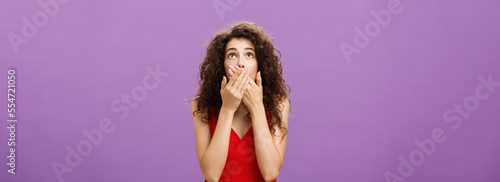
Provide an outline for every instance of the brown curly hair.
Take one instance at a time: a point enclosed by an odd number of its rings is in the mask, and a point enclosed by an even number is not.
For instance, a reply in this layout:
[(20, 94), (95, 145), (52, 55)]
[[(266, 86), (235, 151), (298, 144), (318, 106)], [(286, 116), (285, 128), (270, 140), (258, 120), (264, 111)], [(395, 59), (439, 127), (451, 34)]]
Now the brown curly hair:
[[(281, 53), (272, 45), (272, 40), (264, 31), (264, 30), (255, 23), (242, 21), (235, 24), (229, 28), (217, 32), (207, 46), (207, 53), (203, 61), (200, 65), (199, 82), (198, 80), (199, 88), (197, 95), (191, 100), (198, 99), (197, 108), (194, 112), (202, 113), (209, 112), (202, 118), (202, 122), (207, 122), (212, 119), (212, 112), (219, 112), (222, 105), (222, 100), (220, 92), (223, 76), (227, 76), (224, 67), (225, 48), (227, 43), (234, 38), (244, 38), (250, 40), (255, 48), (255, 52), (258, 65), (258, 69), (261, 73), (263, 90), (263, 102), (266, 112), (270, 112), (275, 120), (270, 123), (270, 128), (275, 135), (275, 130), (272, 126), (275, 124), (285, 131), (283, 137), (287, 132), (287, 128), (282, 126), (282, 117), (279, 109), (278, 104), (286, 99), (291, 90), (282, 77), (282, 66), (280, 61)], [(246, 117), (251, 118), (249, 112)], [(275, 53), (279, 53), (278, 57)]]

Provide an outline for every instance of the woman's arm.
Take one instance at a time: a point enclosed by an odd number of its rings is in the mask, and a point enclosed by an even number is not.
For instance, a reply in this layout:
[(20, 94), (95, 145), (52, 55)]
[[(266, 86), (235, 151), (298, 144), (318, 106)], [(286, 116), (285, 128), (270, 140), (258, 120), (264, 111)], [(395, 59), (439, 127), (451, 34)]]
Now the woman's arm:
[[(212, 140), (210, 136), (209, 124), (201, 121), (201, 116), (197, 114), (193, 117), (194, 126), (195, 132), (195, 140), (196, 150), (200, 168), (204, 177), (207, 181), (214, 182), (218, 181), (221, 175), (225, 165), (228, 153), (229, 141), (229, 136), (230, 138), (232, 120), (234, 113), (229, 110), (225, 108), (221, 108), (219, 115), (217, 127), (216, 128)], [(192, 100), (191, 107), (192, 112), (196, 110), (197, 105), (196, 100)]]
[[(209, 125), (207, 123), (203, 123), (200, 116), (193, 116), (193, 119), (195, 131), (195, 139), (197, 155), (200, 167), (205, 178), (210, 181), (218, 181), (223, 171), (227, 159), (232, 122), (234, 114), (240, 104), (247, 86), (249, 85), (244, 83), (248, 82), (247, 70), (239, 72), (237, 76), (227, 82), (225, 75), (222, 80), (220, 94), (221, 92), (222, 106), (219, 112), (218, 122), (212, 138), (211, 140), (210, 137)], [(195, 98), (191, 104), (191, 110), (194, 111), (198, 106)]]
[[(255, 149), (259, 167), (263, 176), (266, 181), (271, 181), (277, 178), (279, 174), (283, 162), (286, 146), (287, 136), (281, 137), (284, 135), (284, 131), (275, 124), (273, 127), (276, 131), (276, 136), (272, 135), (268, 126), (266, 117), (265, 112), (264, 105), (252, 108), (251, 112), (252, 117), (252, 121), (254, 136)], [(283, 126), (287, 127), (288, 123), (289, 107), (289, 103), (288, 99), (285, 99), (285, 102), (279, 104), (282, 117)]]

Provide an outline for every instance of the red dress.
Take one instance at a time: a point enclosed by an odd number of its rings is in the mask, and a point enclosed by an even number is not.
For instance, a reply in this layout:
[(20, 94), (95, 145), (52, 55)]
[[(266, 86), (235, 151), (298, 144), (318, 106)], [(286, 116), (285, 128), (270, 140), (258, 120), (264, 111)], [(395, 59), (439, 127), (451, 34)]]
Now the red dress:
[[(265, 182), (265, 181), (260, 171), (255, 153), (253, 130), (253, 125), (244, 135), (241, 139), (231, 127), (231, 130), (227, 160), (220, 178), (218, 182)], [(218, 113), (212, 112), (212, 118), (209, 122), (210, 131), (212, 138), (217, 125)], [(271, 119), (272, 116), (270, 112), (266, 112), (268, 125), (269, 127)], [(272, 182), (276, 182), (276, 179), (272, 181)]]

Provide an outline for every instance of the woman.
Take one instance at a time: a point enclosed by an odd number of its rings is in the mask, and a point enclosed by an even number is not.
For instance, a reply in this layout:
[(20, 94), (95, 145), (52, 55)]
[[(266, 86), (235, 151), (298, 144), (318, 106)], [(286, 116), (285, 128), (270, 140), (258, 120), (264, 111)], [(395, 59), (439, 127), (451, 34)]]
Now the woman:
[(289, 87), (282, 78), (282, 68), (279, 57), (275, 53), (275, 49), (269, 36), (264, 33), (263, 29), (254, 23), (246, 22), (238, 22), (229, 29), (218, 32), (209, 43), (206, 56), (200, 66), (198, 93), (191, 103), (195, 133), (195, 139), (196, 151), (200, 167), (205, 180), (210, 182), (221, 181), (276, 181), (283, 163), (287, 138), (287, 126), (290, 103), (288, 99)]

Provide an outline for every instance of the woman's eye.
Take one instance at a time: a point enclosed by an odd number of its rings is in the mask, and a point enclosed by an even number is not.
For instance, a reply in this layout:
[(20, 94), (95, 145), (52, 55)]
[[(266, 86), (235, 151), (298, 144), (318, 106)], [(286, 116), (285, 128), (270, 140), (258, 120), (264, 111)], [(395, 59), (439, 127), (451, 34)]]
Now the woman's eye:
[(231, 58), (235, 58), (235, 54), (231, 54), (227, 57)]
[(253, 54), (250, 53), (248, 54), (247, 55), (248, 58), (253, 58)]

